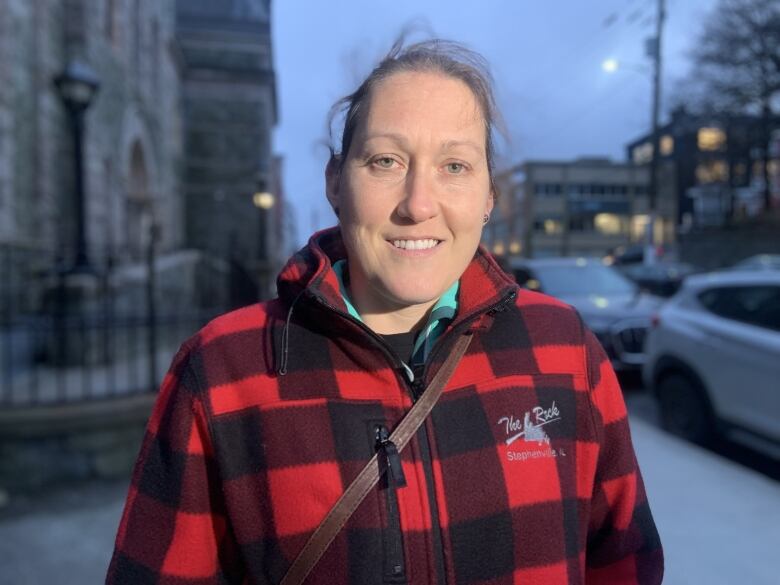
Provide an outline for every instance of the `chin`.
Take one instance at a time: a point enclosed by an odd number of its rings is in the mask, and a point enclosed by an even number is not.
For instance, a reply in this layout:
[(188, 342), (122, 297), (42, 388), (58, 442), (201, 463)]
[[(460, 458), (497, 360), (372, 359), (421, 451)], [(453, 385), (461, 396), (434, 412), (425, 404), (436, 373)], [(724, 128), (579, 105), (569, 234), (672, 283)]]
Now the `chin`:
[(443, 282), (435, 284), (428, 280), (416, 281), (410, 278), (407, 282), (401, 283), (391, 284), (385, 288), (391, 297), (397, 302), (404, 305), (419, 305), (434, 302), (448, 289), (450, 284)]

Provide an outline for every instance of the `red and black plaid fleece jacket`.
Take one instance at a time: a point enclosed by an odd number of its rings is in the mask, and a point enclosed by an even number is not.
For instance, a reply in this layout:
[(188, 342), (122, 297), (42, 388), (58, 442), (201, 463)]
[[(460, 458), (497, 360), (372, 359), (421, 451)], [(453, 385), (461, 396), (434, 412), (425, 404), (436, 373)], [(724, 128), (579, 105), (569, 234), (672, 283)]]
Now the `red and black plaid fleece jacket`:
[[(436, 343), (421, 378), (429, 382), (459, 334), (473, 330), (473, 341), (428, 420), (401, 455), (405, 487), (383, 481), (369, 494), (307, 579), (308, 584), (580, 584), (660, 584), (663, 564), (661, 547), (634, 454), (622, 394), (601, 348), (571, 308), (548, 297), (519, 289), (481, 250), (461, 278), (458, 315)], [(377, 427), (395, 428), (421, 385), (407, 383), (398, 359), (384, 341), (347, 313), (331, 263), (345, 255), (337, 229), (318, 234), (288, 264), (279, 277), (279, 298), (219, 317), (181, 347), (164, 382), (138, 457), (107, 578), (107, 584), (277, 584), (309, 536), (376, 449)]]

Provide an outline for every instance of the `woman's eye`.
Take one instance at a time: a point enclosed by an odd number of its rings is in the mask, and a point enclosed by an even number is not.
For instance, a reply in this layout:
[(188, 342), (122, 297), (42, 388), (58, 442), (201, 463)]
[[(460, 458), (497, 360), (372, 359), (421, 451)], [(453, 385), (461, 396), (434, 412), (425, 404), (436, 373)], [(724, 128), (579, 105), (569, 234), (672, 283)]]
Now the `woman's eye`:
[(447, 163), (446, 168), (449, 173), (456, 174), (460, 173), (464, 170), (465, 166), (461, 163), (454, 162), (452, 163)]
[(375, 164), (379, 167), (384, 169), (388, 169), (392, 168), (395, 162), (394, 158), (388, 157), (381, 157), (374, 160), (374, 164)]

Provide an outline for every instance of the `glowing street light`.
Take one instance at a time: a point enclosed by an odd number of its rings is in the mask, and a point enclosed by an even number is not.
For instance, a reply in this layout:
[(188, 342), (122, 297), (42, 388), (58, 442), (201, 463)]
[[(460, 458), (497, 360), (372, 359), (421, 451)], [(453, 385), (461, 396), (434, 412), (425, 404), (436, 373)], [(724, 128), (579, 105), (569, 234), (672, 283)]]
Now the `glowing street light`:
[(256, 192), (253, 196), (253, 204), (258, 208), (265, 210), (269, 210), (274, 206), (275, 202), (275, 198), (273, 194), (269, 192), (262, 191)]
[(620, 64), (616, 59), (612, 58), (608, 58), (602, 62), (602, 70), (608, 73), (613, 73), (618, 70)]

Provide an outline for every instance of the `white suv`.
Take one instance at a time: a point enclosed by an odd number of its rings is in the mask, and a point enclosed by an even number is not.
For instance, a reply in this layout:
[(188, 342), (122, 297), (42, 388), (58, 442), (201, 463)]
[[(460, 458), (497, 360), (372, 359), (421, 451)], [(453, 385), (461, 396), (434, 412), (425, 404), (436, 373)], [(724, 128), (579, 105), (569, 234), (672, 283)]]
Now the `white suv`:
[(645, 385), (652, 390), (659, 403), (663, 425), (667, 430), (704, 445), (721, 433), (761, 450), (773, 457), (780, 457), (780, 271), (769, 270), (758, 272), (719, 272), (688, 277), (679, 293), (663, 306), (654, 319), (645, 346), (647, 360), (642, 370)]

